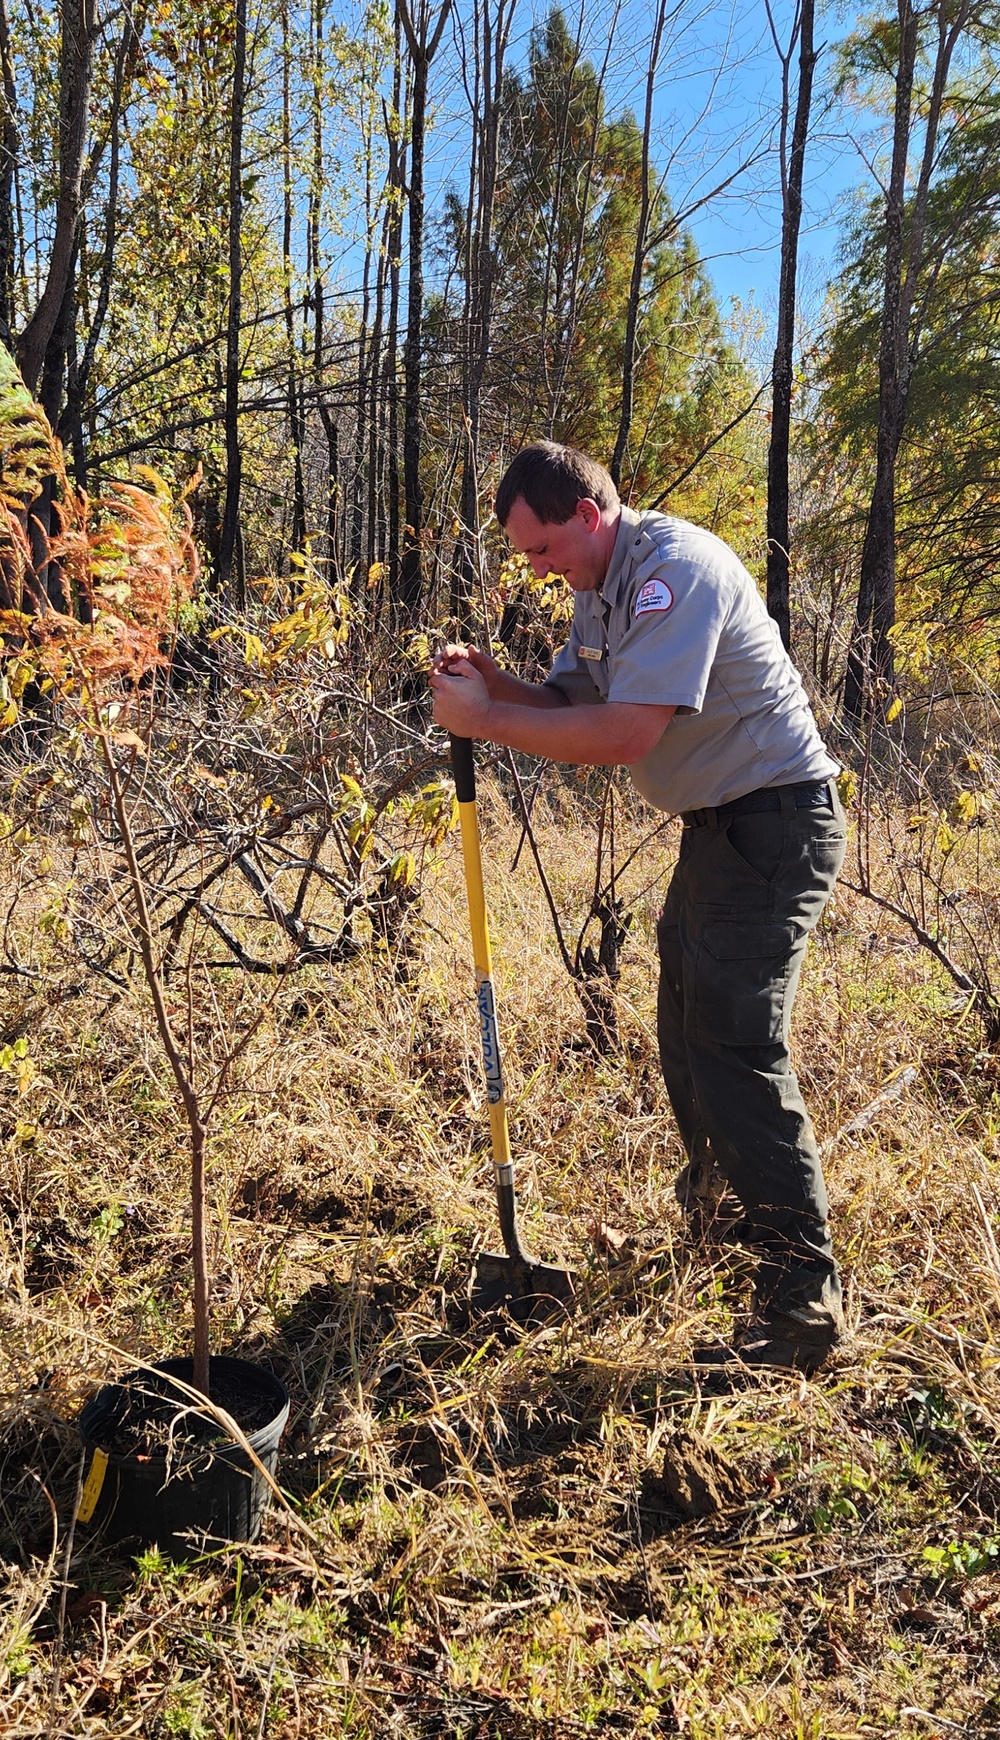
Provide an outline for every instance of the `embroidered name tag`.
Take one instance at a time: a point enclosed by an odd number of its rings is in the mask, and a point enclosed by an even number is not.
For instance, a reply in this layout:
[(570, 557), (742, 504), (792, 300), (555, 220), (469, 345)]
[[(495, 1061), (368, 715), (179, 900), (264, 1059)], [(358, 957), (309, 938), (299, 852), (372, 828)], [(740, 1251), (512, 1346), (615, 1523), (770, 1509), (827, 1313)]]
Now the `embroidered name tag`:
[(637, 595), (633, 613), (636, 618), (647, 613), (668, 611), (674, 603), (674, 597), (671, 589), (662, 579), (652, 578), (643, 584)]
[(604, 654), (602, 650), (589, 647), (581, 646), (579, 650), (580, 657), (587, 660), (600, 661), (604, 658)]

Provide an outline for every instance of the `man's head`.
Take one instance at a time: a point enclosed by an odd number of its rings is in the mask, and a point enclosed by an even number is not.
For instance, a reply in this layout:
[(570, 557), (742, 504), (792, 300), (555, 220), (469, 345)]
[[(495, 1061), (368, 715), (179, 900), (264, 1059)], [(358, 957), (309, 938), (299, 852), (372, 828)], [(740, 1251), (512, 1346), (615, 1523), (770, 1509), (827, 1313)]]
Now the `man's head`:
[(521, 450), (507, 470), (498, 489), (495, 506), (497, 516), (515, 550), (529, 557), (537, 575), (561, 574), (574, 591), (590, 590), (600, 586), (607, 572), (621, 510), (616, 487), (606, 469), (576, 449), (545, 440)]

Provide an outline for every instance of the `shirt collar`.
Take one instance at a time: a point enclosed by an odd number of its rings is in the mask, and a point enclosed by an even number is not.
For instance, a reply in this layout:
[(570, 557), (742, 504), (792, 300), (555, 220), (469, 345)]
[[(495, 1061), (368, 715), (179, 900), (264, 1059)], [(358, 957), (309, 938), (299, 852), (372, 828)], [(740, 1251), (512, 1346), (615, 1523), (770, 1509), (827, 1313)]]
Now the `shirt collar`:
[(616, 603), (620, 586), (627, 567), (632, 546), (640, 530), (640, 514), (623, 504), (615, 542), (608, 568), (600, 593), (603, 600), (613, 607)]

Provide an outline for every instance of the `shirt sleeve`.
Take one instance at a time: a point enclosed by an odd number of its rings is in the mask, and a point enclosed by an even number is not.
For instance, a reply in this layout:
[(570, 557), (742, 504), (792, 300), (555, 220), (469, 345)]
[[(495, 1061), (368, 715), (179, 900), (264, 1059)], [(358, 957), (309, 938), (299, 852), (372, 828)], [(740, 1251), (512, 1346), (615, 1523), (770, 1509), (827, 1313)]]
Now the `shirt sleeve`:
[(609, 702), (674, 706), (694, 714), (701, 711), (730, 601), (730, 589), (724, 578), (707, 567), (689, 561), (662, 559), (642, 567), (629, 587), (627, 625), (611, 662)]

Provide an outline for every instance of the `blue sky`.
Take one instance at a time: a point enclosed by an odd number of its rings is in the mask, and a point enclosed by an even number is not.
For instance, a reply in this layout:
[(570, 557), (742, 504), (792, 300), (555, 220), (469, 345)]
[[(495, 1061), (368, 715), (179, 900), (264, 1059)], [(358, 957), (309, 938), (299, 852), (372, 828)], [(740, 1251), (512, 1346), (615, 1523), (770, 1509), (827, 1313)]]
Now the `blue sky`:
[[(736, 182), (695, 214), (690, 223), (723, 308), (752, 301), (770, 328), (776, 299), (780, 244), (780, 190), (775, 143), (781, 91), (780, 66), (764, 6), (755, 0), (724, 4), (711, 0), (699, 7), (687, 4), (662, 60), (654, 113), (659, 163), (669, 165), (668, 186), (679, 211), (712, 189), (757, 150), (763, 154)], [(830, 6), (817, 21), (816, 42), (822, 49), (814, 86), (813, 133), (807, 150), (800, 255), (800, 286), (803, 314), (808, 321), (819, 313), (829, 278), (834, 274), (842, 214), (855, 189), (866, 184), (867, 172), (851, 137), (850, 117), (829, 98), (834, 46), (843, 37), (855, 13)], [(649, 0), (638, 0), (624, 19), (623, 37), (635, 40), (635, 53), (624, 52), (612, 61), (614, 97), (640, 112), (653, 7)], [(772, 9), (779, 40), (786, 44), (794, 8), (784, 0), (775, 0)], [(798, 66), (793, 66), (793, 98)]]
[[(664, 172), (675, 211), (687, 211), (752, 155), (758, 160), (724, 192), (695, 213), (689, 223), (722, 308), (745, 334), (749, 361), (770, 367), (780, 248), (780, 184), (775, 143), (780, 100), (780, 67), (762, 0), (675, 0), (675, 17), (667, 32), (656, 88), (653, 159)], [(812, 327), (820, 315), (829, 278), (834, 274), (841, 217), (854, 189), (870, 184), (863, 160), (851, 139), (851, 117), (828, 97), (834, 62), (833, 50), (859, 13), (847, 0), (827, 0), (815, 32), (818, 45), (827, 45), (817, 68), (812, 136), (807, 152), (799, 279), (800, 322)], [(582, 50), (599, 70), (607, 60), (607, 114), (629, 107), (641, 118), (655, 0), (560, 0), (570, 29), (575, 35), (583, 6)], [(432, 72), (431, 125), (427, 143), (427, 184), (433, 206), (446, 185), (463, 186), (468, 147), (469, 111), (458, 71), (455, 35), (445, 38)], [(550, 0), (523, 0), (514, 22), (508, 65), (525, 65), (532, 28), (548, 15)], [(341, 259), (349, 280), (358, 260), (359, 209), (349, 219)], [(786, 42), (793, 12), (793, 0), (771, 0), (778, 39)]]
[[(681, 0), (661, 54), (654, 111), (655, 159), (665, 171), (675, 210), (684, 211), (722, 182), (749, 156), (762, 155), (727, 191), (709, 201), (689, 222), (724, 312), (752, 303), (761, 316), (763, 350), (769, 347), (777, 288), (780, 239), (780, 188), (775, 144), (781, 85), (780, 67), (764, 6), (757, 0)], [(801, 317), (809, 324), (818, 317), (835, 263), (841, 216), (854, 190), (867, 182), (867, 170), (851, 138), (850, 118), (829, 97), (834, 47), (858, 15), (853, 7), (833, 2), (817, 21), (816, 42), (823, 48), (815, 79), (813, 135), (807, 152), (800, 257)], [(628, 106), (641, 117), (654, 7), (652, 0), (586, 0), (583, 40), (590, 59), (600, 67), (614, 26), (614, 45), (608, 59), (608, 111)], [(525, 56), (532, 21), (543, 19), (549, 7), (539, 1), (521, 15), (514, 46), (514, 62)], [(788, 0), (773, 0), (772, 10), (779, 40), (786, 43), (794, 9)], [(561, 0), (571, 29), (576, 30), (580, 0)]]

